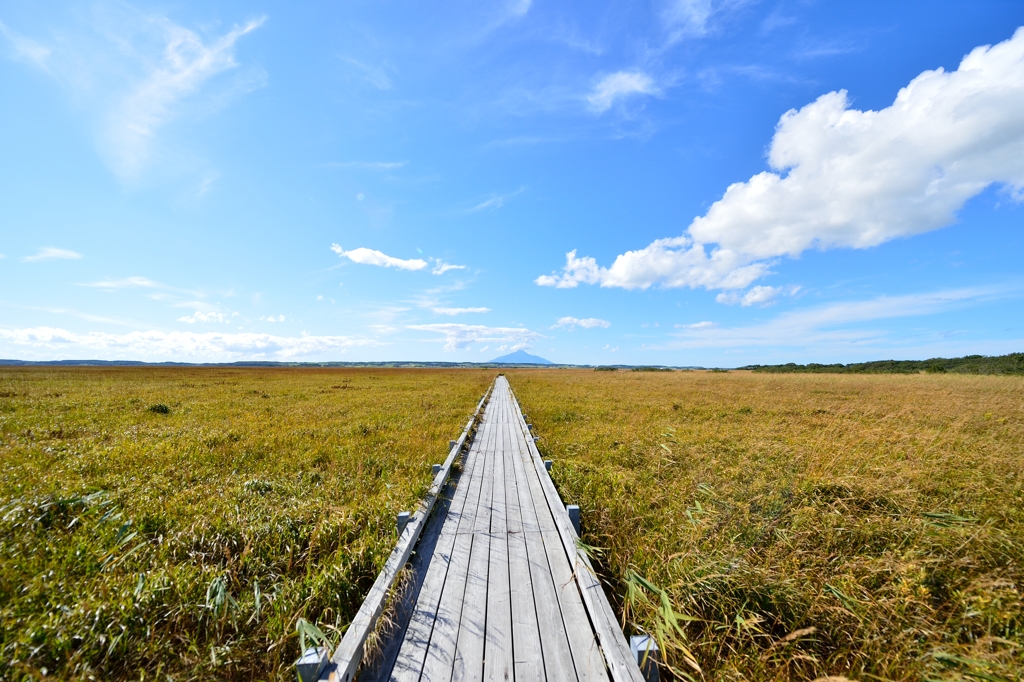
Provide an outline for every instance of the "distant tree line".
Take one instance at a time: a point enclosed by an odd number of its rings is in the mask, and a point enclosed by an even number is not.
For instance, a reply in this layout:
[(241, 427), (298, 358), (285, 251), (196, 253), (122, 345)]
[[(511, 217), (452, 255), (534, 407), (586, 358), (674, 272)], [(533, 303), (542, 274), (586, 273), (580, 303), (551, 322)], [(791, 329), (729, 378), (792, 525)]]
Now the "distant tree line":
[(926, 360), (889, 360), (844, 364), (825, 364), (811, 363), (804, 365), (790, 363), (779, 365), (750, 365), (740, 368), (764, 373), (839, 373), (862, 374), (911, 374), (923, 372), (930, 373), (990, 374), (999, 375), (1024, 375), (1024, 353), (1013, 353), (1008, 355), (996, 356), (970, 355), (958, 358), (934, 358)]

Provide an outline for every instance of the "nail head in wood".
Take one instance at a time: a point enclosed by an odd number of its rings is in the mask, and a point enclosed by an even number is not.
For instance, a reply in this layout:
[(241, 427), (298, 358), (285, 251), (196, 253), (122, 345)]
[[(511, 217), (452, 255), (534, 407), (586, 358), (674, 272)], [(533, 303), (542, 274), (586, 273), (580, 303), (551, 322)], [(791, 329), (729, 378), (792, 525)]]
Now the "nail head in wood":
[(552, 468), (553, 464), (553, 460), (547, 459), (549, 460), (544, 460), (544, 465), (546, 470), (550, 472)]
[(566, 510), (577, 536), (581, 536), (580, 509), (578, 505), (566, 505)]
[(411, 512), (400, 512), (397, 517), (397, 526), (398, 536), (401, 537), (411, 517)]
[(327, 665), (329, 661), (329, 655), (327, 647), (322, 646), (320, 647), (311, 647), (307, 648), (295, 663), (298, 682), (314, 682), (319, 679), (320, 674)]
[(647, 635), (635, 635), (630, 638), (630, 649), (639, 667), (644, 678), (645, 682), (659, 682), (659, 673), (657, 663), (659, 659), (659, 650), (657, 644), (654, 639)]

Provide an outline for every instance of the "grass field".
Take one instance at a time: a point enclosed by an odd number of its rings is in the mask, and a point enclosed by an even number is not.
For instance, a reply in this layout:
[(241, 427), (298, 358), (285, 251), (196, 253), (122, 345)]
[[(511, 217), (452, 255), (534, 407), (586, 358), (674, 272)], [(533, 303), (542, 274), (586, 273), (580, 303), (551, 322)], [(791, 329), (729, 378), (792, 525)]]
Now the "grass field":
[(1021, 680), (1024, 672), (1024, 378), (1014, 377), (926, 375), (778, 375), (696, 372), (655, 373), (517, 370), (507, 374), (538, 435), (542, 453), (556, 461), (552, 474), (566, 502), (582, 506), (585, 543), (604, 548), (598, 564), (619, 598), (627, 622), (661, 635), (670, 666), (682, 675), (712, 680), (809, 680), (830, 675), (862, 680)]
[(317, 620), (325, 630), (347, 625), (395, 542), (395, 513), (414, 507), (430, 483), (430, 464), (440, 462), (494, 376), (494, 371), (460, 370), (156, 369), (26, 368), (0, 370), (0, 678), (215, 680), (294, 679), (298, 618)]

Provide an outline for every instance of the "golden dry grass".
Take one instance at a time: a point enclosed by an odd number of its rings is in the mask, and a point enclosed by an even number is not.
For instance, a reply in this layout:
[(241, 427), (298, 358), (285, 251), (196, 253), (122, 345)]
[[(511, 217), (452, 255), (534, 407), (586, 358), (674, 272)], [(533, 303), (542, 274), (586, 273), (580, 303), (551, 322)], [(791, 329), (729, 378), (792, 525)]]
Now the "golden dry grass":
[(493, 378), (494, 371), (456, 370), (147, 368), (26, 368), (0, 370), (0, 679), (113, 679), (208, 680), (293, 679), (299, 617), (342, 629), (350, 620), (395, 542), (394, 514), (414, 507), (430, 483), (430, 464), (440, 461)]
[[(918, 375), (773, 375), (693, 372), (653, 373), (518, 370), (508, 372), (513, 389), (535, 427), (542, 453), (556, 461), (553, 476), (565, 501), (582, 506), (585, 543), (606, 548), (599, 564), (630, 625), (661, 634), (669, 665), (680, 674), (708, 680), (809, 680), (830, 675), (867, 680), (1021, 680), (1024, 660), (1024, 379), (1013, 377)], [(666, 603), (642, 581), (665, 591)]]

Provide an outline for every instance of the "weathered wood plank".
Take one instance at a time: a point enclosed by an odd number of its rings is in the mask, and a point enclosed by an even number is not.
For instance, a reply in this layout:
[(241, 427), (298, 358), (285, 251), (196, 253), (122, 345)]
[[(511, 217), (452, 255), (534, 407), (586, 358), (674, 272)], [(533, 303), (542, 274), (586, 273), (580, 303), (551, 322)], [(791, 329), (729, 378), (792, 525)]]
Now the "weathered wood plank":
[(512, 680), (513, 674), (513, 646), (508, 544), (508, 534), (505, 479), (505, 461), (507, 454), (505, 438), (509, 412), (507, 405), (503, 405), (496, 423), (496, 447), (492, 459), (493, 463), (492, 478), (492, 508), (490, 528), (490, 553), (488, 573), (486, 632), (484, 647), (484, 680), (491, 682)]
[(519, 426), (541, 485), (542, 493), (552, 514), (562, 547), (573, 568), (573, 574), (579, 586), (581, 595), (609, 671), (614, 682), (644, 682), (643, 677), (630, 651), (627, 643), (588, 559), (576, 546), (576, 536), (553, 483), (544, 466), (543, 461), (527, 428), (517, 403), (515, 403)]
[(453, 659), (452, 678), (453, 682), (482, 680), (484, 647), (486, 631), (486, 619), (488, 575), (490, 548), (490, 522), (492, 502), (494, 461), (493, 450), (497, 433), (496, 420), (488, 419), (492, 436), (487, 439), (490, 446), (482, 454), (484, 462), (484, 474), (478, 510), (472, 533), (472, 544), (457, 642)]
[[(442, 527), (440, 537), (418, 597), (416, 605), (390, 677), (396, 682), (417, 682), (420, 678), (437, 617), (442, 591), (451, 572), (453, 579), (457, 579), (460, 572), (458, 566), (451, 568), (455, 552), (455, 545), (458, 528), (468, 519), (474, 519), (478, 500), (480, 475), (475, 475), (475, 469), (479, 464), (479, 457), (468, 457), (447, 517)], [(473, 496), (474, 481), (477, 498)]]
[[(558, 538), (555, 520), (543, 497), (539, 477), (531, 462), (527, 461), (524, 465), (528, 486), (541, 529), (540, 544), (546, 557), (562, 617), (566, 627), (569, 646), (578, 679), (582, 681), (608, 680), (608, 674), (578, 587), (573, 575), (573, 567), (568, 560)], [(521, 451), (528, 453), (527, 444), (519, 431)]]

